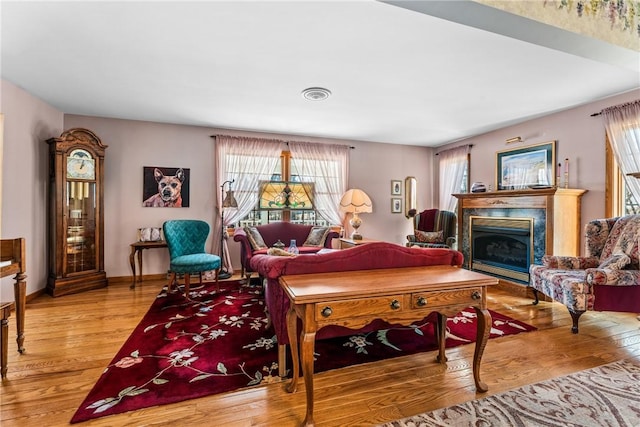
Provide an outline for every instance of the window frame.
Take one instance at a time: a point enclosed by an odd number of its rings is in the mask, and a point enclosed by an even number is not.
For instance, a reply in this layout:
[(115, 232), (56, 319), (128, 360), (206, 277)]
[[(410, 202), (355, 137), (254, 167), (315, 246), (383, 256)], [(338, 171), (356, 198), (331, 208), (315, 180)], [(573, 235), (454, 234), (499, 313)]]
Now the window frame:
[[(267, 224), (273, 222), (288, 222), (300, 224), (315, 225), (327, 225), (325, 220), (320, 219), (316, 209), (306, 210), (286, 209), (280, 210), (258, 209), (257, 205), (243, 218), (237, 222), (241, 226), (245, 223), (253, 225)], [(293, 159), (290, 151), (286, 150), (282, 150), (280, 157), (280, 174), (279, 181), (290, 181), (291, 177), (292, 163)]]
[(627, 215), (626, 208), (625, 180), (616, 160), (608, 135), (606, 135), (605, 154), (606, 171), (605, 172), (605, 217), (610, 218)]

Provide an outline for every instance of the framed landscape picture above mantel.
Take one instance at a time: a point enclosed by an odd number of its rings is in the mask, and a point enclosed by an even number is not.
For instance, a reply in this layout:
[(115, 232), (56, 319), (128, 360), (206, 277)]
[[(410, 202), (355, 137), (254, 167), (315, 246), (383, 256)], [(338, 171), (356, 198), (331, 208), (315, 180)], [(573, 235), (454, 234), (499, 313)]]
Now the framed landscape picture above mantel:
[(556, 162), (555, 153), (555, 145), (556, 141), (550, 141), (525, 147), (500, 151), (496, 153), (496, 188), (499, 190), (514, 190), (530, 188), (548, 188), (556, 185), (556, 179), (554, 166)]

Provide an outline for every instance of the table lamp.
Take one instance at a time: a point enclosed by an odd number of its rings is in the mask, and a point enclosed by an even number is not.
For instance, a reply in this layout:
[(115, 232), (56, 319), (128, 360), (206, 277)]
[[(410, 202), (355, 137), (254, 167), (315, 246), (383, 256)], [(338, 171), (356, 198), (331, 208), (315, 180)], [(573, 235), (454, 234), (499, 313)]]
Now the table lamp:
[(363, 222), (358, 215), (360, 213), (372, 213), (372, 203), (368, 195), (363, 191), (359, 189), (349, 189), (342, 197), (340, 203), (340, 210), (348, 213), (352, 213), (352, 217), (349, 222), (354, 230), (351, 235), (351, 239), (356, 240), (362, 240), (362, 235), (357, 231)]

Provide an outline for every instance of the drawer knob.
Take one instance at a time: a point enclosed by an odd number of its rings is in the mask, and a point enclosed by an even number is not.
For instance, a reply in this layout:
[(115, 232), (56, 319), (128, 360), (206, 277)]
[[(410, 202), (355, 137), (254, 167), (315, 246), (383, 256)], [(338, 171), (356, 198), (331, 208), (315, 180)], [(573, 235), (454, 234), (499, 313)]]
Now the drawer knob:
[(417, 300), (417, 305), (420, 306), (426, 306), (427, 304), (427, 300), (426, 298), (421, 296)]
[(394, 310), (400, 309), (401, 306), (399, 301), (394, 299), (389, 306)]
[(331, 307), (327, 306), (328, 307), (324, 307), (321, 312), (321, 315), (326, 318), (331, 316), (332, 315), (332, 311)]
[(478, 291), (474, 291), (471, 296), (472, 299), (477, 300), (481, 299), (481, 293)]

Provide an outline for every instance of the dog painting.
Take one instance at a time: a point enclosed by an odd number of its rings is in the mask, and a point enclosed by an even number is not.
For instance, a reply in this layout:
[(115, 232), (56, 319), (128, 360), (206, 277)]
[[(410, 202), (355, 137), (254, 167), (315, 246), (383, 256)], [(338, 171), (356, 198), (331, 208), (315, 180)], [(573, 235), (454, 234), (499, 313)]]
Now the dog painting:
[(143, 207), (189, 207), (188, 184), (189, 169), (179, 168), (144, 167), (144, 173), (143, 182), (144, 186), (143, 203)]

